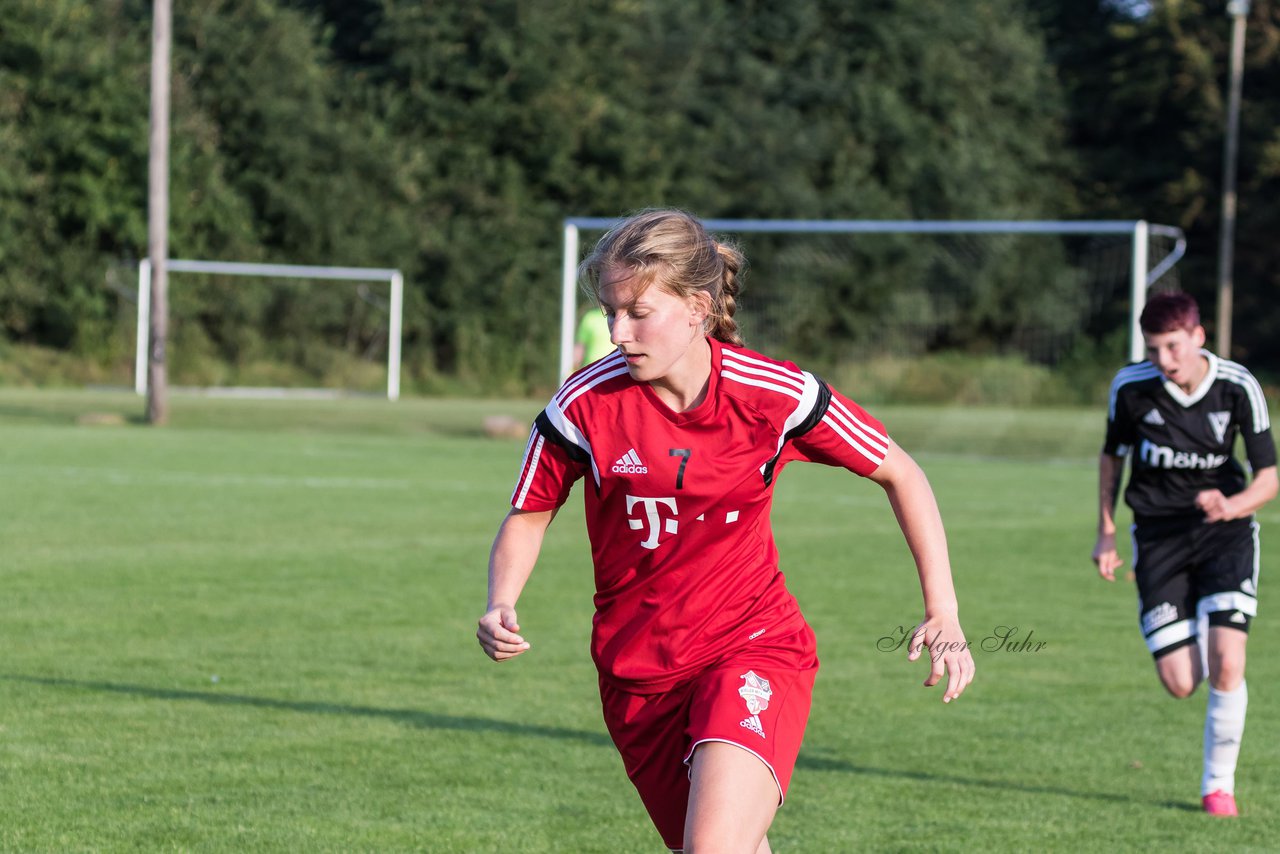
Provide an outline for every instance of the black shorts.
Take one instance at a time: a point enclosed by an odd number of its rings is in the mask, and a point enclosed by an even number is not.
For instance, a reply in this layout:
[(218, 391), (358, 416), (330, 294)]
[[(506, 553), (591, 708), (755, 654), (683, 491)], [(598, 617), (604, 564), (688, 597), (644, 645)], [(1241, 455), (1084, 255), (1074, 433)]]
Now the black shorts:
[(1250, 518), (1209, 524), (1198, 518), (1140, 519), (1132, 528), (1135, 576), (1138, 584), (1140, 625), (1149, 650), (1156, 658), (1197, 641), (1197, 623), (1204, 618), (1208, 624), (1248, 630), (1250, 619), (1256, 615), (1259, 566), (1258, 524)]

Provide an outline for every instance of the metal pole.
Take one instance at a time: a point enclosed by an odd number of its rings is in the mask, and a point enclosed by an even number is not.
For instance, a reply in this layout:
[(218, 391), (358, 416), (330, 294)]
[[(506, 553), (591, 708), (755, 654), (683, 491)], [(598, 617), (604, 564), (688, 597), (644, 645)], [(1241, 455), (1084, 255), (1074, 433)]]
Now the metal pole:
[(397, 271), (391, 278), (391, 307), (388, 352), (388, 399), (393, 402), (400, 398), (400, 376), (403, 300), (403, 275)]
[(1139, 321), (1142, 310), (1145, 306), (1148, 283), (1149, 251), (1149, 225), (1145, 220), (1139, 220), (1133, 224), (1132, 235), (1131, 276), (1130, 349), (1130, 361), (1139, 362), (1144, 359), (1146, 348)]
[(149, 259), (142, 259), (139, 263), (139, 278), (137, 298), (137, 320), (135, 362), (135, 393), (144, 397), (147, 393), (151, 282), (151, 265)]
[(154, 0), (151, 75), (151, 112), (149, 170), (148, 254), (151, 262), (151, 306), (148, 372), (148, 395), (147, 420), (151, 425), (162, 426), (168, 422), (168, 391), (165, 355), (166, 351), (168, 322), (167, 283), (168, 231), (168, 192), (170, 64), (172, 29), (171, 0)]
[(1217, 354), (1230, 358), (1232, 338), (1234, 240), (1237, 215), (1237, 159), (1246, 23), (1250, 4), (1249, 0), (1230, 0), (1226, 11), (1232, 18), (1232, 29), (1228, 104), (1224, 150), (1220, 240), (1218, 266)]
[(566, 223), (563, 232), (562, 289), (561, 306), (562, 310), (560, 352), (558, 371), (558, 382), (563, 382), (573, 370), (572, 358), (576, 325), (576, 298), (577, 270), (579, 247), (579, 230), (576, 225)]

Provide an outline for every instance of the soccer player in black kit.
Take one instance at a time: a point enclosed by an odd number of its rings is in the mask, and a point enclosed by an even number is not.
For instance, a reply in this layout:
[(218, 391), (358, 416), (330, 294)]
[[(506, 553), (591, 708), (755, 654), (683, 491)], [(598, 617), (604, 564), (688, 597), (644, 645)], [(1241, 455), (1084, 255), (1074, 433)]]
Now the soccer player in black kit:
[[(1233, 784), (1248, 702), (1244, 675), (1247, 632), (1256, 612), (1259, 563), (1258, 526), (1252, 514), (1277, 495), (1276, 453), (1265, 400), (1258, 382), (1244, 367), (1203, 349), (1205, 334), (1194, 299), (1179, 293), (1153, 296), (1139, 318), (1149, 360), (1120, 369), (1111, 386), (1105, 444), (1099, 459), (1099, 534), (1092, 556), (1101, 577), (1111, 582), (1122, 562), (1116, 552), (1115, 504), (1126, 456), (1132, 460), (1125, 500), (1133, 512), (1132, 543), (1142, 631), (1163, 685), (1176, 699), (1190, 696), (1207, 674), (1210, 685), (1204, 733), (1204, 767), (1201, 792), (1204, 809), (1215, 816), (1237, 816)], [(1232, 451), (1240, 435), (1253, 474), (1250, 480)]]

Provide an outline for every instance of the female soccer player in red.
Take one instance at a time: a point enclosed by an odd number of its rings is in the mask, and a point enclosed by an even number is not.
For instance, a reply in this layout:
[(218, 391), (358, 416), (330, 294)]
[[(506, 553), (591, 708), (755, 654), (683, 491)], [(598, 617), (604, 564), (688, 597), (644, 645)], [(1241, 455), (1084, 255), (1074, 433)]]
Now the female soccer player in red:
[(884, 488), (916, 562), (924, 597), (924, 618), (912, 634), (909, 660), (928, 648), (932, 667), (926, 686), (947, 679), (943, 702), (959, 697), (974, 676), (974, 663), (960, 623), (942, 522), (927, 477), (874, 417), (809, 373), (743, 348), (733, 317), (743, 258), (736, 249), (712, 239), (698, 220), (682, 211), (656, 210), (633, 215), (604, 236), (581, 267), (608, 318), (616, 353), (571, 376), (535, 421), (512, 500), (512, 509), (500, 527), (490, 555), (488, 607), (476, 634), (486, 654), (500, 662), (527, 651), (514, 607), (536, 561), (546, 529), (576, 480), (584, 479), (586, 519), (595, 570), (596, 610), (591, 648), (599, 673), (605, 721), (630, 777), (668, 848), (690, 852), (768, 852), (766, 834), (786, 790), (806, 726), (816, 668), (815, 640), (781, 574), (769, 518), (774, 483), (783, 466), (795, 460), (842, 466)]

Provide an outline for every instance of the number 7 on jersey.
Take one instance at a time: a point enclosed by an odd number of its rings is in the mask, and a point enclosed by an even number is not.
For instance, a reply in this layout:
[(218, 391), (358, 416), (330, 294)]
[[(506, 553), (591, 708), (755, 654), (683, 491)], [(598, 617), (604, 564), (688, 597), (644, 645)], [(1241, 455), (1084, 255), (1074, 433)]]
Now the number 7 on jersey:
[(683, 477), (686, 466), (692, 453), (692, 449), (672, 448), (669, 451), (669, 456), (677, 456), (682, 458), (678, 468), (676, 480), (676, 490), (682, 489), (683, 483)]

